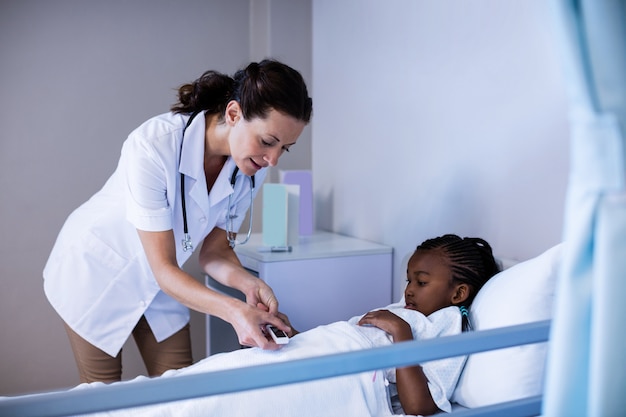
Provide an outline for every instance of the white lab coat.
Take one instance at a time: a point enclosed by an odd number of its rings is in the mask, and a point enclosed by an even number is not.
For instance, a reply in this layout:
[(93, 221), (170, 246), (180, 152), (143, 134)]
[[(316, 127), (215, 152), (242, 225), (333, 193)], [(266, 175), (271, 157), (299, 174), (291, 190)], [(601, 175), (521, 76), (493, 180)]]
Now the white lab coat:
[[(142, 315), (146, 318), (157, 340), (162, 341), (182, 328), (189, 320), (189, 310), (161, 291), (149, 266), (136, 229), (148, 231), (174, 230), (178, 265), (182, 266), (192, 253), (182, 251), (183, 226), (180, 185), (180, 172), (185, 174), (186, 205), (188, 228), (195, 250), (199, 247), (206, 236), (216, 226), (224, 229), (229, 195), (234, 192), (233, 203), (236, 207), (235, 231), (240, 227), (250, 204), (250, 183), (240, 171), (233, 191), (229, 180), (236, 165), (231, 157), (227, 160), (209, 194), (204, 173), (204, 142), (205, 120), (201, 115), (195, 118), (185, 133), (184, 143), (181, 152), (182, 131), (189, 116), (166, 113), (148, 120), (129, 135), (123, 146), (118, 167), (101, 190), (69, 216), (59, 235), (43, 272), (45, 293), (52, 305), (66, 323), (84, 339), (112, 356), (116, 356)], [(254, 196), (265, 179), (266, 168), (256, 173)]]

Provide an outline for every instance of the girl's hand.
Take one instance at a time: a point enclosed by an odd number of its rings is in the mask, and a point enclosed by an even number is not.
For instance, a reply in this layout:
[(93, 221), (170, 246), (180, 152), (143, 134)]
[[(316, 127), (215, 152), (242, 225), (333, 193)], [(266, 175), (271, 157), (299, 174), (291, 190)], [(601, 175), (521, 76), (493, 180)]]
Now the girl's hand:
[(278, 311), (278, 316), (286, 325), (290, 327), (291, 330), (287, 333), (290, 338), (298, 334), (299, 333), (292, 325), (286, 314), (279, 312)]
[[(396, 368), (396, 379), (398, 392), (400, 401), (403, 408), (406, 413), (412, 415), (430, 415), (440, 411), (434, 401), (430, 393), (428, 386), (428, 380), (420, 365)], [(375, 326), (389, 333), (393, 338), (394, 342), (412, 340), (413, 336), (410, 326), (407, 322), (387, 310), (379, 310), (369, 312), (362, 317), (358, 324), (361, 325), (366, 324)]]
[(358, 323), (360, 325), (371, 325), (381, 329), (390, 334), (393, 338), (394, 342), (413, 340), (412, 332), (409, 324), (401, 318), (387, 310), (376, 310), (374, 311), (370, 311), (361, 318)]

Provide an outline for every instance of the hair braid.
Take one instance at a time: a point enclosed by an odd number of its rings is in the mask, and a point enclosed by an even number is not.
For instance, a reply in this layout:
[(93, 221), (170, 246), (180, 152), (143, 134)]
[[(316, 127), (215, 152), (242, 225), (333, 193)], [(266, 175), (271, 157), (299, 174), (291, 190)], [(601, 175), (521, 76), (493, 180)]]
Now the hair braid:
[[(484, 240), (480, 238), (467, 237), (463, 238), (453, 234), (448, 234), (435, 238), (426, 240), (415, 249), (417, 250), (431, 250), (438, 249), (442, 250), (448, 261), (452, 272), (452, 280), (467, 284), (469, 288), (469, 297), (458, 307), (466, 307), (466, 311), (473, 301), (477, 293), (487, 281), (499, 271), (498, 265), (493, 255), (491, 246)], [(464, 331), (471, 327), (467, 315), (463, 313), (463, 325)]]

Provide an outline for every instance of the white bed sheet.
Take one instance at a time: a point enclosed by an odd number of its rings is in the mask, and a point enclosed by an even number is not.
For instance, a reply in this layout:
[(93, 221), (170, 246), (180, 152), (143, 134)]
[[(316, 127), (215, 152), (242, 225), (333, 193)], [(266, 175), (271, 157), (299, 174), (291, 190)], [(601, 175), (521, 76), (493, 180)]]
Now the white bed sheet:
[[(358, 374), (227, 394), (99, 413), (88, 415), (98, 417), (138, 417), (177, 416), (193, 417), (218, 416), (303, 416), (393, 416), (390, 408), (384, 374), (379, 371)], [(361, 349), (372, 347), (371, 342), (353, 327), (344, 321), (325, 326), (321, 326), (292, 338), (289, 345), (277, 351), (266, 351), (259, 349), (246, 349), (212, 356), (196, 364), (182, 370), (168, 372), (160, 378), (174, 378), (179, 375), (228, 369), (293, 360)], [(79, 385), (76, 389), (86, 389), (100, 385), (99, 383)], [(133, 380), (116, 384), (131, 384), (143, 377)]]
[[(388, 416), (405, 414), (393, 414), (389, 398), (388, 381), (395, 381), (395, 372), (391, 370), (381, 370), (260, 389), (206, 397), (94, 414), (89, 416), (104, 417), (132, 416), (137, 417), (175, 416), (202, 417), (207, 415), (218, 416), (356, 416)], [(387, 334), (378, 328), (356, 326), (357, 317), (347, 322), (337, 322), (302, 333), (292, 338), (289, 344), (277, 351), (266, 351), (255, 348), (215, 355), (185, 369), (167, 372), (160, 378), (174, 378), (178, 376), (281, 362), (384, 346), (392, 343)], [(445, 309), (428, 318), (418, 312), (401, 308), (399, 303), (386, 307), (411, 324), (416, 339), (431, 338), (460, 332), (460, 316), (457, 309)], [(450, 405), (447, 399), (451, 395), (465, 358), (449, 358), (445, 360), (426, 362), (423, 369), (436, 384), (431, 384), (430, 389), (441, 408), (449, 410)], [(76, 389), (88, 389), (102, 384), (81, 384)], [(132, 381), (121, 382), (116, 384), (131, 384), (146, 378), (140, 377)]]

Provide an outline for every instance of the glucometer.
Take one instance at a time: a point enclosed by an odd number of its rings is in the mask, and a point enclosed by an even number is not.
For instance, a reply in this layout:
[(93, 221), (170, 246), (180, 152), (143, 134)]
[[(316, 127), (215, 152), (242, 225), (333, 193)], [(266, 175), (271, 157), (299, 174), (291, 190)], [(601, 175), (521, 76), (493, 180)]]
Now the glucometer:
[(266, 327), (267, 331), (275, 342), (276, 343), (281, 345), (286, 344), (289, 342), (289, 338), (287, 334), (285, 332), (270, 324), (266, 325)]
[(268, 252), (275, 253), (279, 253), (292, 252), (293, 249), (292, 246), (269, 246), (271, 247), (266, 246), (262, 246), (257, 249), (258, 252), (263, 253)]

